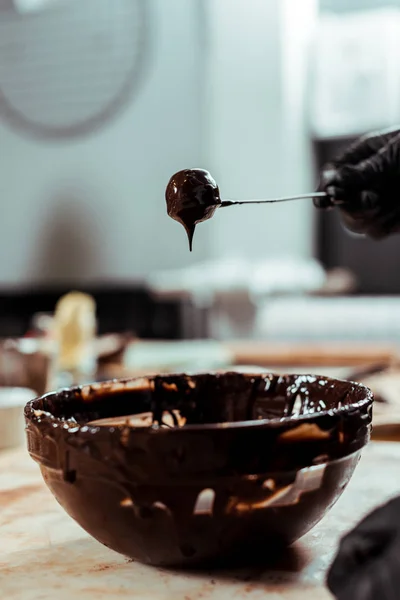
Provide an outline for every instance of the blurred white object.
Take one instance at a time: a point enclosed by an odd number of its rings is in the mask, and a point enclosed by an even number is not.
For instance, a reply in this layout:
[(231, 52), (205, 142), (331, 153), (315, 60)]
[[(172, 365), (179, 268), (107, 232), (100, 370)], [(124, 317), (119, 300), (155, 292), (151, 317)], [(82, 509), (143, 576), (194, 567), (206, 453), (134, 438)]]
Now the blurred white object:
[(146, 280), (152, 291), (160, 295), (170, 295), (186, 293), (190, 294), (196, 304), (202, 307), (212, 304), (215, 293), (225, 291), (248, 291), (249, 271), (250, 266), (244, 259), (237, 258), (233, 259), (222, 259), (214, 261), (201, 262), (187, 268), (153, 273)]
[(174, 294), (187, 293), (191, 294), (195, 302), (201, 306), (210, 305), (214, 300), (216, 295), (244, 293), (254, 296), (278, 293), (299, 293), (315, 291), (324, 285), (326, 278), (325, 272), (319, 263), (312, 259), (298, 259), (293, 257), (281, 258), (259, 261), (248, 261), (240, 258), (224, 259), (199, 263), (191, 267), (184, 269), (160, 272), (149, 276), (147, 282), (152, 290), (157, 293), (170, 295)]
[(400, 10), (393, 8), (379, 9), (340, 15), (330, 14), (321, 16), (317, 29), (311, 59), (311, 82), (310, 123), (313, 134), (318, 138), (359, 135), (376, 128), (388, 127), (400, 120), (400, 72), (399, 67), (400, 45)]
[(0, 388), (0, 450), (15, 447), (25, 444), (25, 434), (24, 407), (27, 402), (36, 396), (35, 392), (26, 388), (10, 387)]
[(249, 289), (252, 296), (263, 296), (269, 294), (280, 294), (305, 293), (314, 292), (323, 287), (326, 281), (326, 274), (323, 268), (317, 261), (309, 259), (301, 259), (287, 257), (268, 260), (255, 264), (250, 274)]
[(272, 295), (299, 294), (316, 292), (322, 288), (328, 279), (322, 267), (316, 260), (291, 257), (258, 261), (248, 261), (239, 258), (225, 259), (200, 263), (186, 269), (156, 273), (146, 280), (154, 294), (163, 297), (182, 297), (189, 296), (197, 309), (207, 309), (207, 334), (216, 339), (242, 339), (256, 336), (255, 323), (259, 304)]
[(57, 344), (57, 354), (55, 367), (56, 373), (55, 377), (60, 379), (56, 387), (64, 386), (64, 378), (66, 385), (82, 383), (94, 378), (97, 362), (94, 350), (94, 341), (97, 327), (96, 314), (96, 305), (92, 296), (79, 292), (70, 292), (62, 297), (57, 303), (53, 321), (54, 330), (53, 334)]
[(225, 348), (216, 342), (207, 340), (167, 342), (135, 342), (128, 347), (125, 357), (125, 365), (131, 370), (154, 372), (179, 372), (208, 371), (228, 367), (233, 361), (233, 355)]
[(51, 379), (51, 373), (52, 357), (54, 353), (54, 346), (51, 340), (44, 338), (22, 338), (20, 339), (7, 339), (0, 343), (0, 377), (1, 389), (5, 387), (9, 388), (13, 387), (26, 388), (35, 390), (36, 395), (41, 395), (49, 390), (49, 383)]
[(304, 298), (283, 298), (266, 301), (260, 309), (256, 318), (255, 330), (259, 338), (277, 341), (305, 342), (316, 341), (353, 341), (400, 342), (400, 297), (346, 297), (324, 298), (312, 297)]
[(33, 315), (31, 322), (31, 328), (34, 333), (38, 337), (47, 337), (47, 336), (51, 337), (53, 328), (53, 315), (48, 313), (37, 313)]

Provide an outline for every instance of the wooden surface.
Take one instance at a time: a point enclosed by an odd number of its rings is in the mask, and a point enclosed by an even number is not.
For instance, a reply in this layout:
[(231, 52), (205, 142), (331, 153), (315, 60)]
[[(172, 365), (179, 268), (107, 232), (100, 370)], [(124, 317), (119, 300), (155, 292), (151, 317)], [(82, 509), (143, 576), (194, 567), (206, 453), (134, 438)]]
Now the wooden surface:
[(236, 364), (257, 364), (261, 366), (272, 364), (283, 367), (288, 365), (309, 366), (344, 366), (348, 367), (378, 363), (390, 362), (398, 356), (398, 348), (394, 345), (370, 343), (346, 343), (342, 342), (310, 343), (277, 343), (253, 341), (226, 342), (224, 345), (234, 356)]
[(9, 600), (66, 600), (70, 598), (89, 600), (149, 599), (154, 600), (260, 600), (266, 596), (271, 600), (308, 600), (312, 599), (325, 600), (331, 598), (324, 586), (324, 578), (341, 534), (349, 529), (372, 508), (400, 492), (400, 443), (372, 443), (364, 450), (363, 457), (349, 486), (337, 504), (323, 521), (289, 551), (281, 564), (273, 569), (257, 568), (231, 572), (183, 573), (152, 568), (127, 560), (104, 547), (88, 536), (61, 509), (43, 483), (38, 468), (23, 450), (0, 454), (0, 581), (1, 598)]
[(375, 402), (373, 412), (373, 439), (377, 440), (394, 441), (400, 441), (400, 370), (397, 368), (365, 379), (364, 383), (372, 389), (376, 397), (382, 397), (386, 402)]

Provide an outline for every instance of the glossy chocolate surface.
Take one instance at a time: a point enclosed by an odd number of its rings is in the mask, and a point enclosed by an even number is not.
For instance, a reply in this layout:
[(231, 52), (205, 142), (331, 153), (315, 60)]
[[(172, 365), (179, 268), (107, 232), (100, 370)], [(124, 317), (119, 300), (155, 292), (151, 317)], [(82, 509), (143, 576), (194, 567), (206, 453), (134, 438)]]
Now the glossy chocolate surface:
[(207, 170), (199, 169), (187, 169), (178, 172), (171, 177), (166, 189), (166, 197), (167, 211), (169, 216), (183, 225), (188, 235), (190, 250), (192, 250), (192, 242), (196, 224), (204, 221), (210, 219), (221, 202), (219, 189), (215, 181)]
[[(297, 539), (319, 521), (340, 495), (347, 484), (357, 463), (361, 448), (370, 440), (372, 393), (362, 385), (314, 376), (287, 376), (225, 373), (192, 376), (174, 375), (85, 386), (47, 395), (29, 403), (25, 409), (29, 453), (40, 465), (45, 481), (62, 506), (85, 529), (104, 544), (125, 555), (151, 564), (178, 565), (238, 558), (245, 561), (273, 552)], [(96, 420), (151, 412), (147, 426), (89, 424)]]

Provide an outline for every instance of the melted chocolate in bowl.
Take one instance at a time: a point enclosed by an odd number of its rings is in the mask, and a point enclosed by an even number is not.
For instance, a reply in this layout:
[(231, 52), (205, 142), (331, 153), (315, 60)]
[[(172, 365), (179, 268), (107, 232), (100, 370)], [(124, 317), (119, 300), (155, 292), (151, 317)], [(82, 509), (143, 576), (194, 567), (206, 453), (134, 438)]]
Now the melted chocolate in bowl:
[(166, 195), (167, 211), (169, 216), (180, 223), (184, 226), (188, 236), (190, 250), (192, 250), (192, 242), (196, 224), (209, 219), (213, 216), (216, 209), (221, 203), (219, 188), (214, 180), (208, 171), (201, 169), (187, 169), (178, 172), (171, 177), (166, 189)]
[(372, 395), (363, 385), (313, 376), (223, 373), (191, 376), (174, 375), (85, 386), (50, 394), (28, 403), (25, 410), (29, 453), (40, 465), (46, 483), (65, 510), (85, 529), (102, 543), (125, 555), (151, 564), (178, 565), (233, 559), (246, 562), (268, 556), (296, 540), (316, 524), (339, 497), (350, 479), (363, 447), (370, 439)]

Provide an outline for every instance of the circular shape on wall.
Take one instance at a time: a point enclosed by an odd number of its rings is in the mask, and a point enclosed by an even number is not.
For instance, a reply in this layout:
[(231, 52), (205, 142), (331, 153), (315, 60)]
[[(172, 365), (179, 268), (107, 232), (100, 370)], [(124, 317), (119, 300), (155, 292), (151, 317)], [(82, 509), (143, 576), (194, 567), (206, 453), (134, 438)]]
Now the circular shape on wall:
[(89, 134), (106, 123), (126, 105), (138, 88), (143, 76), (147, 62), (148, 35), (147, 0), (61, 0), (39, 10), (24, 14), (12, 9), (0, 10), (0, 118), (4, 118), (11, 126), (33, 136), (50, 139), (78, 137)]

